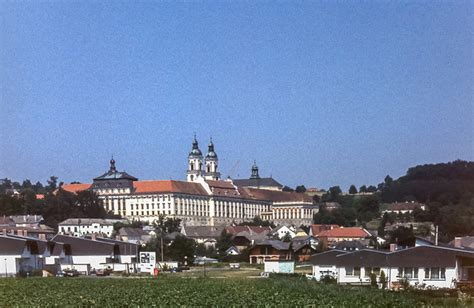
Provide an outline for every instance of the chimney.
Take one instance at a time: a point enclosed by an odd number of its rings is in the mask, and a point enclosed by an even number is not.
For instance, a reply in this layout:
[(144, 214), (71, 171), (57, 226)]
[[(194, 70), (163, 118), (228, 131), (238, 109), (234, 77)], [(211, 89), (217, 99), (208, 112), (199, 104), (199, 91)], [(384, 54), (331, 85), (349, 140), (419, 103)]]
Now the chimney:
[(92, 233), (91, 236), (91, 240), (94, 240), (95, 242), (96, 238), (96, 233)]
[(121, 239), (120, 235), (116, 235), (116, 240), (121, 241)]
[(38, 236), (39, 239), (42, 240), (46, 240), (46, 235), (43, 233), (39, 233)]
[(454, 242), (454, 247), (457, 248), (462, 248), (462, 237), (455, 237)]
[(7, 234), (7, 229), (5, 228), (3, 230), (2, 228), (2, 233), (5, 237)]
[(27, 230), (25, 230), (27, 229), (23, 230), (23, 236), (25, 236), (26, 238), (27, 234)]
[(23, 236), (23, 230), (19, 229), (18, 231), (17, 229), (17, 235), (19, 236)]
[(391, 244), (390, 245), (390, 252), (393, 252), (397, 250), (397, 244), (393, 243)]

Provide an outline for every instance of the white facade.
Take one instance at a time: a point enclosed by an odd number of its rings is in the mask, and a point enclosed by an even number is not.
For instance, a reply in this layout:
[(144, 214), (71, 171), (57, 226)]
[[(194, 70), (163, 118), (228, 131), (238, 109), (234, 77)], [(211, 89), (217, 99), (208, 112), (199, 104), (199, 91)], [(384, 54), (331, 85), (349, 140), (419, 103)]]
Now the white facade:
[(306, 225), (311, 225), (313, 222), (313, 216), (319, 212), (319, 207), (309, 202), (305, 203), (299, 202), (274, 202), (272, 205), (272, 215), (271, 220), (277, 225), (283, 224)]
[(81, 236), (89, 235), (94, 234), (103, 234), (104, 236), (111, 237), (113, 233), (113, 224), (104, 220), (97, 220), (90, 222), (86, 219), (69, 219), (58, 224), (58, 234), (67, 234), (80, 237)]

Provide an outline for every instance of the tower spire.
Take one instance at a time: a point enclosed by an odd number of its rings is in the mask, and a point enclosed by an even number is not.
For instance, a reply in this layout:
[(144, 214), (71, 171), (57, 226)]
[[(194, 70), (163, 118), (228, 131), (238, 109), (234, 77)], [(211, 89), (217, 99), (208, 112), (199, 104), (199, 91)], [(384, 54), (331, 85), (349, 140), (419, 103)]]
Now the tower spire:
[(254, 159), (254, 163), (251, 169), (251, 177), (249, 178), (254, 179), (258, 179), (260, 178), (259, 174), (259, 170), (255, 160)]
[(113, 157), (113, 153), (110, 161), (110, 167), (109, 172), (116, 172), (117, 170), (116, 171), (115, 161)]

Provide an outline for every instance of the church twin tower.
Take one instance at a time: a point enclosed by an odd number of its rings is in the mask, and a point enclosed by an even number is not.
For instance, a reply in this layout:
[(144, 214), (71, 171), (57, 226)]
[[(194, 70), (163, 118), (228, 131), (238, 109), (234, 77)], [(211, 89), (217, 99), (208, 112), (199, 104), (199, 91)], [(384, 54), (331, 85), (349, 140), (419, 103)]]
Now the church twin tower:
[(201, 150), (199, 149), (198, 142), (195, 135), (194, 137), (192, 147), (192, 149), (188, 156), (188, 160), (187, 181), (192, 182), (197, 181), (198, 177), (203, 177), (207, 180), (220, 180), (220, 172), (218, 172), (218, 159), (217, 155), (214, 150), (214, 145), (211, 139), (208, 145), (208, 152), (204, 160), (204, 171), (203, 168), (203, 156)]

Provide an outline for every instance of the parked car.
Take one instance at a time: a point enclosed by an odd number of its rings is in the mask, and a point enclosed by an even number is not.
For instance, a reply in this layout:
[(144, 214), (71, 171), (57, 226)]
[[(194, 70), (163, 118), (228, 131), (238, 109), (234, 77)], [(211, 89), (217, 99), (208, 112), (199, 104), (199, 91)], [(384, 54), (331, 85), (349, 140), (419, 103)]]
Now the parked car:
[(112, 271), (113, 270), (106, 268), (108, 269), (100, 269), (96, 270), (95, 274), (97, 275), (95, 276), (109, 276)]
[(229, 265), (230, 269), (240, 269), (240, 264), (238, 263), (230, 263)]
[(63, 276), (59, 276), (62, 277), (78, 277), (80, 274), (77, 270), (73, 269), (69, 270), (64, 270), (63, 272)]

